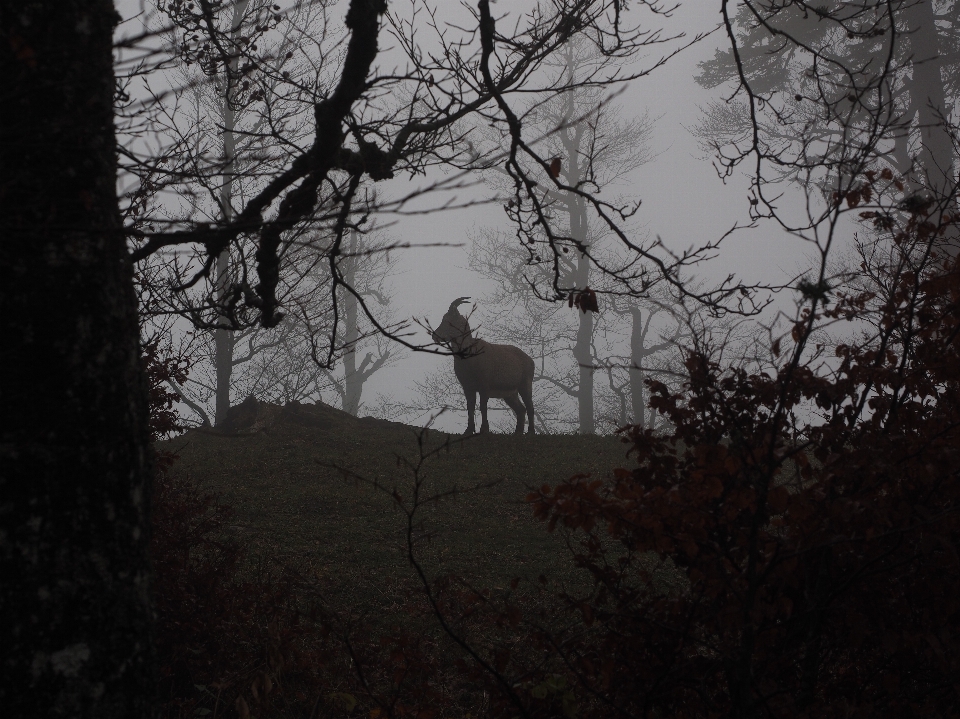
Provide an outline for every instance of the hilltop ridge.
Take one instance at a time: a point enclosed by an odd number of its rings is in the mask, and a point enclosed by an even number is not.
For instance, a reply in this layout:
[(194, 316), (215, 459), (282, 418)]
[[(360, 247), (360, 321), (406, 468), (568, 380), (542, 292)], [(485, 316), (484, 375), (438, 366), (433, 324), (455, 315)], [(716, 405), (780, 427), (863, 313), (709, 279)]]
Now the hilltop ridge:
[(502, 585), (513, 576), (535, 576), (557, 564), (563, 543), (534, 518), (524, 500), (529, 488), (557, 483), (579, 472), (602, 476), (618, 466), (633, 466), (625, 444), (617, 437), (542, 435), (477, 435), (467, 438), (373, 418), (356, 418), (330, 406), (293, 403), (283, 406), (250, 400), (235, 407), (222, 429), (194, 429), (161, 445), (179, 455), (177, 469), (192, 475), (206, 491), (217, 493), (237, 513), (230, 531), (258, 556), (291, 558), (307, 563), (327, 579), (332, 602), (361, 606), (376, 597), (389, 602), (389, 585), (413, 581), (401, 548), (407, 520), (390, 493), (409, 499), (414, 479), (406, 463), (416, 464), (422, 450), (430, 455), (422, 465), (425, 492), (449, 494), (420, 508), (416, 520), (424, 538), (423, 557), (432, 572), (458, 572), (486, 585)]

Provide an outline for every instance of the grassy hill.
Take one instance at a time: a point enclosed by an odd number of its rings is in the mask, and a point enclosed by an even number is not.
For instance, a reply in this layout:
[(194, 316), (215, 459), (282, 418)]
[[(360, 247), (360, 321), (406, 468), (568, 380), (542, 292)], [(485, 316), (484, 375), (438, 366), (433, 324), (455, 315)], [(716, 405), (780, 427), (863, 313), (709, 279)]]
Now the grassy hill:
[(632, 465), (623, 442), (613, 437), (484, 435), (465, 438), (370, 418), (358, 419), (330, 407), (294, 404), (283, 407), (253, 402), (236, 407), (225, 430), (194, 430), (163, 445), (180, 456), (179, 466), (234, 508), (236, 520), (229, 530), (251, 548), (253, 556), (291, 558), (312, 568), (321, 578), (331, 605), (388, 615), (396, 588), (414, 585), (415, 578), (401, 550), (408, 520), (391, 493), (395, 492), (409, 505), (416, 477), (410, 468), (426, 453), (419, 472), (423, 493), (446, 495), (423, 506), (415, 516), (416, 534), (425, 565), (432, 574), (455, 572), (480, 585), (492, 588), (504, 586), (515, 576), (534, 578), (544, 572), (573, 579), (562, 537), (547, 533), (544, 523), (534, 520), (524, 498), (529, 488), (556, 483), (578, 472), (604, 476), (614, 467)]

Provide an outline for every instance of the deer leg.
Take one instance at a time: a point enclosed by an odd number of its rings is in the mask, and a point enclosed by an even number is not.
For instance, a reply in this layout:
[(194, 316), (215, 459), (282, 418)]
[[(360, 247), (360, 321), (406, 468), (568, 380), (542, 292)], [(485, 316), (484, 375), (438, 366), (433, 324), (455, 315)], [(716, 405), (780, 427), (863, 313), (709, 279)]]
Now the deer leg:
[(476, 405), (476, 392), (465, 390), (465, 394), (467, 407), (467, 413), (468, 423), (465, 435), (473, 435), (475, 431), (474, 417)]
[(480, 394), (480, 404), (481, 422), (480, 433), (488, 433), (489, 429), (487, 409), (488, 409), (488, 395), (481, 391)]
[(517, 419), (515, 434), (523, 434), (525, 407), (521, 402), (517, 394), (503, 398), (510, 408), (515, 412)]
[[(532, 383), (528, 386), (521, 386), (519, 391), (520, 397), (525, 407), (528, 419), (528, 434), (535, 434), (534, 421), (534, 408), (532, 396)], [(522, 420), (520, 426), (522, 432)]]

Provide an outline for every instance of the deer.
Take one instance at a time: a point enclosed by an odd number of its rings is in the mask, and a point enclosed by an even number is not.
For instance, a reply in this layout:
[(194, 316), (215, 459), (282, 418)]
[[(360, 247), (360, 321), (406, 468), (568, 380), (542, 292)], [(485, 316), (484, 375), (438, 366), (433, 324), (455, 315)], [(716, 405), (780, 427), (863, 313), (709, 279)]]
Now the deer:
[(473, 336), (468, 320), (460, 314), (458, 307), (471, 298), (463, 296), (453, 301), (437, 328), (431, 332), (434, 341), (448, 346), (454, 354), (454, 372), (466, 396), (468, 424), (464, 435), (472, 435), (476, 432), (474, 419), (477, 393), (480, 397), (481, 434), (489, 432), (488, 413), (488, 399), (501, 398), (516, 413), (517, 421), (515, 434), (522, 434), (524, 429), (524, 415), (528, 420), (528, 433), (535, 434), (532, 392), (535, 364), (532, 358), (516, 346), (489, 343)]

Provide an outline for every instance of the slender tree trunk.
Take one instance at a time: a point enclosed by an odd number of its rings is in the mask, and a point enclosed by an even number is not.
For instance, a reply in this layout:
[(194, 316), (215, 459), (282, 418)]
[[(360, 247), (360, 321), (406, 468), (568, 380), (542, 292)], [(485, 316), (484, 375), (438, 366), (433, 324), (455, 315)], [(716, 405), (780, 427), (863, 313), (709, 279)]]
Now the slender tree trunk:
[[(233, 362), (234, 338), (232, 330), (220, 328), (214, 331), (216, 385), (215, 406), (215, 425), (221, 425), (225, 419), (231, 406), (231, 382)], [(228, 264), (230, 251), (226, 250), (217, 257), (216, 265), (217, 279), (216, 298), (218, 303), (225, 303), (226, 288), (229, 284)], [(221, 322), (227, 322), (226, 317), (221, 317)]]
[[(594, 361), (592, 346), (595, 319), (593, 313), (578, 311), (579, 323), (573, 354), (579, 368), (578, 388), (577, 392), (579, 427), (579, 434), (595, 434), (594, 407)], [(570, 214), (571, 236), (586, 245), (588, 219), (585, 206), (581, 199), (572, 197)], [(590, 275), (590, 259), (580, 252), (576, 271), (575, 286), (581, 289), (588, 287)], [(571, 162), (576, 162), (576, 154), (571, 153)]]
[(645, 427), (646, 412), (644, 374), (641, 368), (644, 360), (644, 335), (641, 310), (637, 307), (630, 307), (632, 320), (630, 344), (631, 348), (631, 362), (629, 371), (631, 398), (634, 424), (642, 428)]
[[(357, 372), (356, 359), (356, 343), (359, 337), (358, 320), (358, 305), (357, 300), (350, 292), (344, 292), (344, 300), (343, 315), (346, 349), (343, 359), (344, 369), (344, 411), (354, 416), (358, 415), (364, 380), (363, 372)], [(349, 236), (348, 245), (348, 256), (344, 258), (344, 266), (343, 273), (344, 279), (351, 287), (355, 286), (356, 269), (357, 231), (352, 229)]]
[(595, 434), (594, 411), (594, 372), (592, 349), (592, 341), (594, 326), (594, 319), (593, 312), (580, 312), (580, 316), (576, 342), (573, 352), (579, 366), (579, 380), (577, 396), (578, 404), (579, 434)]
[[(578, 366), (578, 383), (576, 393), (580, 434), (595, 434), (594, 407), (594, 360), (592, 346), (595, 319), (592, 312), (578, 311), (578, 328), (572, 354)], [(577, 186), (581, 179), (580, 164), (583, 129), (582, 120), (573, 127), (564, 127), (560, 134), (567, 162), (567, 184)], [(578, 196), (570, 192), (565, 200), (569, 221), (570, 236), (582, 246), (587, 247), (588, 229), (588, 219), (586, 203)], [(590, 277), (590, 259), (583, 253), (578, 253), (576, 267), (573, 271), (573, 286), (578, 289), (588, 288)], [(566, 94), (566, 104), (562, 126), (570, 122), (575, 112), (575, 89)], [(576, 65), (572, 48), (566, 47), (567, 81), (573, 83)]]
[[(222, 133), (224, 166), (222, 176), (220, 198), (222, 221), (229, 224), (233, 218), (232, 202), (234, 186), (236, 179), (236, 142), (235, 137), (236, 117), (234, 105), (234, 91), (238, 70), (239, 56), (235, 56), (228, 63), (224, 78), (224, 91), (222, 107), (223, 128)], [(215, 410), (215, 425), (221, 425), (225, 419), (231, 406), (231, 385), (235, 340), (233, 331), (225, 328), (214, 330), (216, 385)], [(219, 306), (225, 305), (230, 286), (229, 264), (230, 256), (229, 250), (224, 250), (217, 258), (215, 298)], [(242, 22), (249, 0), (238, 0), (235, 5), (231, 25), (231, 47), (237, 47), (240, 38)], [(229, 324), (229, 318), (221, 314), (220, 325)]]
[(0, 2), (0, 67), (4, 67), (4, 108), (0, 116), (0, 164), (4, 174), (0, 198), (0, 326), (4, 340), (0, 360), (0, 395), (3, 399), (0, 448), (0, 714), (11, 717), (148, 717), (156, 701), (146, 554), (150, 484), (145, 383), (141, 373), (132, 271), (118, 209), (113, 107), (112, 32), (119, 18), (110, 0), (41, 0), (28, 3)]

